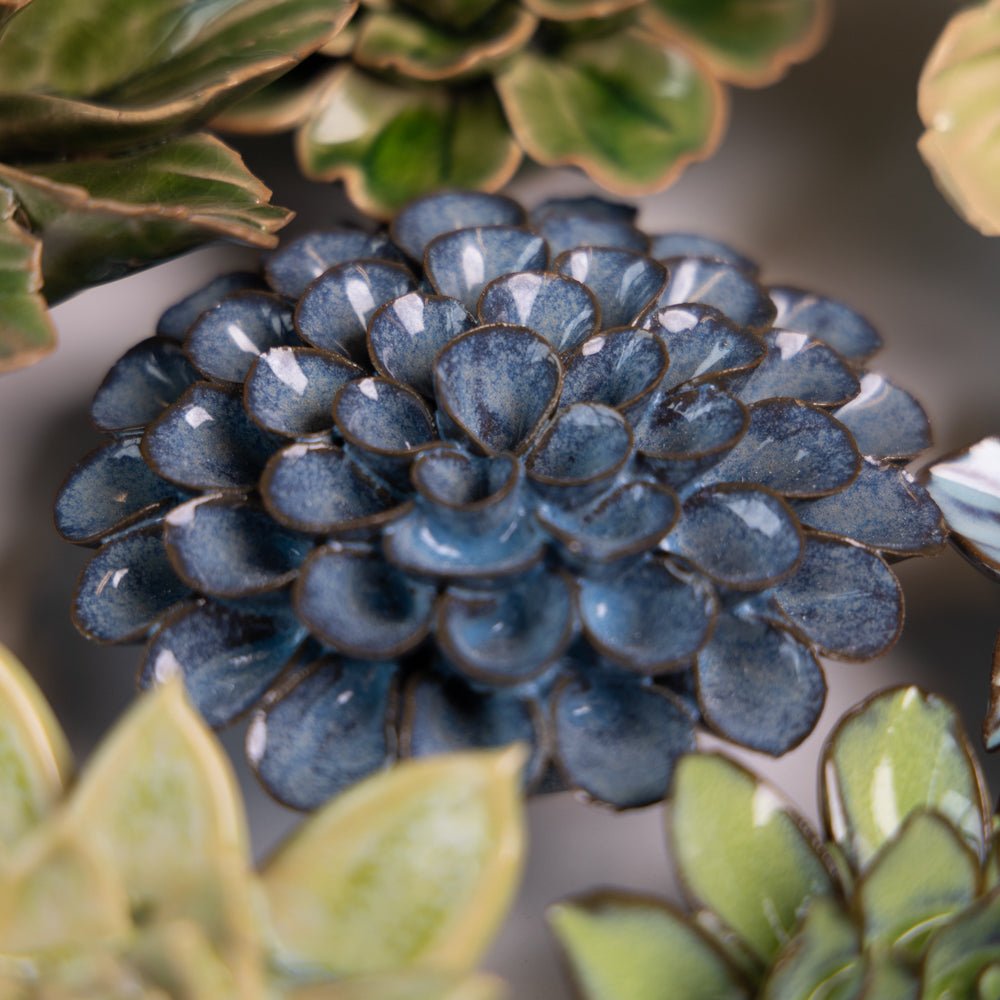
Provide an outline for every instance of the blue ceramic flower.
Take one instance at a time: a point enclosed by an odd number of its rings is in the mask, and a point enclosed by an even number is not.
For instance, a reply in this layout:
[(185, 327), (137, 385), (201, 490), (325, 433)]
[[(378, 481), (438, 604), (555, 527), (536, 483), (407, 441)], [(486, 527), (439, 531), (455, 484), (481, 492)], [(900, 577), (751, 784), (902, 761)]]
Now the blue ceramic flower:
[(881, 654), (895, 641), (903, 620), (900, 588), (886, 561), (936, 550), (944, 536), (939, 510), (901, 466), (929, 443), (926, 417), (911, 396), (863, 366), (880, 344), (870, 325), (843, 304), (789, 288), (763, 289), (747, 259), (701, 236), (647, 236), (635, 227), (632, 209), (591, 199), (548, 202), (529, 216), (505, 197), (452, 192), (412, 203), (384, 234), (336, 231), (301, 238), (268, 259), (264, 281), (224, 277), (167, 312), (155, 337), (135, 347), (112, 369), (93, 402), (94, 421), (114, 437), (73, 471), (56, 502), (59, 530), (70, 540), (100, 546), (78, 585), (73, 614), (83, 633), (101, 642), (145, 641), (144, 686), (180, 671), (207, 720), (220, 727), (252, 711), (246, 750), (268, 789), (285, 803), (310, 808), (395, 757), (526, 739), (535, 749), (528, 776), (533, 788), (572, 788), (622, 808), (662, 798), (678, 755), (692, 747), (697, 724), (750, 748), (781, 755), (812, 731), (826, 696), (818, 655), (859, 661)]

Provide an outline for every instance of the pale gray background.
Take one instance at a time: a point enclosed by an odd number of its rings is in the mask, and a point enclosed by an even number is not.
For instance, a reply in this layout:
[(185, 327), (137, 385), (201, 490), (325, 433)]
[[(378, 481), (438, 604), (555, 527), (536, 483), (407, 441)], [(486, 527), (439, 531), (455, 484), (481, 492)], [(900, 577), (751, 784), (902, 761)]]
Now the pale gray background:
[[(762, 262), (767, 280), (794, 283), (841, 296), (873, 319), (889, 343), (878, 365), (923, 399), (936, 427), (936, 454), (1000, 430), (998, 286), (1000, 241), (988, 241), (965, 226), (939, 196), (914, 148), (920, 129), (915, 110), (915, 86), (922, 60), (953, 7), (941, 0), (842, 0), (826, 51), (772, 89), (735, 93), (729, 134), (715, 160), (692, 168), (671, 191), (642, 201), (642, 220), (649, 229), (694, 228), (730, 241)], [(244, 255), (242, 251), (210, 249), (131, 279), (86, 293), (55, 311), (63, 344), (56, 355), (31, 370), (0, 378), (0, 637), (33, 667), (81, 753), (87, 750), (130, 699), (137, 650), (93, 647), (68, 624), (69, 595), (87, 553), (59, 541), (50, 524), (50, 500), (71, 463), (98, 440), (86, 423), (85, 408), (103, 373), (128, 346), (149, 333), (161, 309)], [(972, 726), (978, 728), (986, 700), (992, 641), (1000, 622), (1000, 590), (950, 552), (940, 558), (904, 564), (900, 570), (908, 598), (908, 625), (901, 643), (880, 662), (860, 665), (829, 664), (830, 697), (816, 734), (782, 761), (754, 760), (814, 817), (814, 768), (821, 741), (838, 714), (865, 692), (914, 678), (959, 700)], [(541, 915), (547, 902), (598, 883), (671, 893), (674, 889), (661, 834), (661, 810), (655, 808), (620, 816), (558, 796), (530, 806), (532, 849), (522, 896), (489, 962), (511, 980), (516, 998), (568, 997)], [(337, 191), (299, 181), (288, 160), (289, 144), (280, 138), (248, 145), (249, 162), (277, 190), (277, 200), (301, 211), (296, 230), (345, 217)], [(266, 850), (296, 816), (271, 804), (242, 770), (258, 850)], [(577, 174), (525, 171), (512, 189), (531, 204), (548, 192), (587, 192), (591, 187)], [(1000, 771), (994, 758), (989, 767), (994, 790), (1000, 789)], [(226, 740), (239, 758), (240, 732)]]

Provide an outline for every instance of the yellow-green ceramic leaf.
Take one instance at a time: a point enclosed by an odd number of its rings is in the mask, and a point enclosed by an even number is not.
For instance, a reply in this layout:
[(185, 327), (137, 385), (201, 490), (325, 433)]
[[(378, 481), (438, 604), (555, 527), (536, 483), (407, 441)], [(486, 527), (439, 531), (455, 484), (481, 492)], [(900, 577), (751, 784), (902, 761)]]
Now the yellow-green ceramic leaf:
[(977, 1000), (1000, 1000), (1000, 963), (987, 967), (980, 975), (977, 982)]
[(504, 1000), (507, 994), (502, 982), (492, 977), (484, 976), (465, 977), (414, 970), (408, 970), (394, 974), (353, 977), (335, 982), (303, 987), (288, 993), (285, 1000)]
[(395, 72), (406, 78), (429, 81), (443, 80), (472, 74), (481, 75), (497, 65), (501, 59), (523, 47), (535, 32), (538, 22), (535, 16), (514, 5), (504, 5), (490, 12), (472, 34), (459, 32), (446, 25), (438, 25), (402, 10), (374, 12), (364, 20), (360, 28), (353, 54), (354, 60), (363, 67), (381, 71)]
[(0, 644), (0, 864), (15, 843), (27, 832), (38, 825), (60, 799), (72, 765), (67, 742), (44, 697), (26, 670), (7, 648)]
[(828, 865), (804, 822), (776, 793), (734, 762), (715, 754), (694, 754), (683, 757), (677, 768), (667, 826), (674, 860), (685, 888), (697, 903), (714, 912), (724, 925), (736, 933), (763, 963), (769, 963), (794, 929), (809, 899), (835, 891)]
[(627, 30), (605, 37), (571, 43), (551, 53), (536, 48), (522, 52), (497, 77), (497, 86), (510, 126), (522, 147), (533, 158), (546, 166), (575, 165), (611, 191), (621, 194), (638, 194), (663, 188), (689, 162), (709, 156), (720, 138), (725, 116), (725, 97), (715, 80), (680, 52), (654, 39), (649, 32)]
[(865, 940), (870, 947), (901, 947), (915, 956), (922, 954), (928, 935), (975, 899), (980, 881), (980, 863), (960, 834), (936, 813), (916, 812), (911, 815), (894, 838), (883, 847), (859, 882), (856, 898), (863, 922)]
[(495, 94), (489, 86), (471, 86), (453, 91), (432, 85), (395, 85), (346, 65), (336, 71), (317, 100), (312, 116), (298, 132), (296, 146), (300, 166), (307, 175), (318, 180), (344, 179), (351, 199), (369, 214), (387, 218), (410, 199), (443, 188), (471, 188), (495, 191), (514, 174), (522, 154), (511, 137)]
[(920, 152), (931, 169), (940, 188), (967, 222), (986, 235), (1000, 235), (1000, 130), (996, 122), (1000, 98), (1000, 0), (971, 5), (954, 16), (941, 34), (923, 69), (918, 90), (918, 109), (926, 130), (919, 143)]
[(820, 897), (810, 903), (803, 921), (793, 938), (781, 951), (769, 972), (760, 994), (761, 1000), (854, 1000), (863, 978), (859, 936), (856, 928), (840, 902), (831, 897)]
[(688, 1000), (715, 1000), (722, 997), (738, 1000), (750, 995), (718, 946), (700, 928), (665, 905), (651, 899), (620, 894), (598, 894), (584, 899), (557, 904), (549, 909), (549, 921), (567, 957), (573, 978), (585, 1000), (666, 1000), (668, 994)]
[(889, 952), (871, 949), (866, 955), (865, 964), (865, 974), (861, 989), (857, 995), (858, 1000), (919, 1000), (921, 987), (919, 974), (897, 956)]
[(981, 899), (932, 938), (923, 963), (923, 985), (922, 1000), (954, 1000), (958, 998), (975, 998), (978, 979), (983, 971), (1000, 963), (1000, 890), (993, 890), (989, 895)]
[(957, 829), (978, 855), (984, 850), (986, 811), (981, 777), (958, 714), (946, 702), (913, 686), (880, 693), (845, 716), (835, 729), (823, 754), (823, 812), (830, 838), (839, 844), (855, 870), (864, 870), (885, 843), (892, 838), (912, 812), (927, 809), (939, 812)]
[(509, 905), (520, 876), (524, 846), (522, 804), (519, 777), (524, 758), (521, 746), (501, 751), (462, 754), (410, 761), (350, 789), (308, 820), (265, 869), (263, 879), (278, 950), (287, 963), (319, 967), (337, 974), (356, 975), (411, 968), (464, 973), (472, 968), (490, 942)]
[(218, 235), (265, 247), (277, 243), (273, 233), (289, 219), (289, 213), (267, 203), (270, 193), (246, 168), (236, 152), (205, 133), (178, 138), (126, 157), (34, 165), (30, 170), (0, 164), (0, 182), (12, 189), (35, 234), (42, 239), (46, 298), (51, 303), (87, 285), (118, 278), (134, 269), (177, 254)]
[(780, 78), (790, 65), (808, 58), (822, 43), (828, 17), (828, 0), (651, 0), (648, 7), (650, 23), (657, 29), (681, 38), (723, 79), (748, 86), (760, 86)]

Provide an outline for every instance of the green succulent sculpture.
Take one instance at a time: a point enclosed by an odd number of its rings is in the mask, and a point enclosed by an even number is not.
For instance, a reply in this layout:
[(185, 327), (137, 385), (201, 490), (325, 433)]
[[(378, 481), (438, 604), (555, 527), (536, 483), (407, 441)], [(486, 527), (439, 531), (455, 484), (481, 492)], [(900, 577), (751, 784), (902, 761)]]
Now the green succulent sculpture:
[(555, 905), (549, 915), (582, 996), (590, 1000), (714, 1000), (759, 997), (769, 1000), (992, 1000), (1000, 999), (1000, 837), (991, 830), (982, 777), (955, 710), (936, 697), (909, 686), (881, 693), (844, 716), (829, 740), (821, 760), (824, 845), (789, 805), (754, 775), (720, 754), (693, 754), (683, 758), (676, 773), (667, 826), (672, 855), (691, 908), (686, 915), (655, 899), (605, 892)]
[(662, 189), (687, 163), (710, 155), (720, 138), (727, 113), (723, 82), (757, 87), (775, 80), (794, 62), (808, 56), (819, 45), (826, 25), (826, 0), (409, 0), (363, 0), (352, 23), (311, 61), (224, 115), (221, 124), (230, 130), (256, 133), (298, 128), (297, 151), (301, 169), (315, 180), (344, 179), (349, 196), (365, 211), (385, 218), (410, 199), (442, 187), (496, 190), (512, 176), (525, 154), (545, 166), (576, 165), (613, 193), (633, 195)]
[(274, 245), (274, 233), (291, 215), (269, 203), (270, 191), (249, 172), (236, 152), (199, 128), (230, 105), (285, 73), (339, 31), (354, 7), (346, 0), (0, 0), (0, 370), (29, 364), (54, 347), (55, 333), (46, 307), (89, 285), (105, 281), (220, 237), (260, 246)]
[(503, 995), (499, 982), (471, 972), (509, 906), (521, 869), (524, 841), (520, 780), (522, 748), (423, 759), (370, 778), (308, 819), (257, 874), (252, 870), (242, 804), (224, 752), (174, 680), (139, 701), (106, 739), (76, 783), (67, 789), (71, 763), (65, 739), (37, 688), (17, 661), (0, 646), (0, 996), (5, 1000), (496, 1000)]
[(968, 6), (951, 18), (935, 45), (923, 69), (918, 90), (918, 108), (926, 130), (919, 143), (919, 149), (944, 194), (963, 218), (986, 236), (1000, 236), (1000, 129), (996, 126), (1000, 110), (1000, 0), (989, 0)]

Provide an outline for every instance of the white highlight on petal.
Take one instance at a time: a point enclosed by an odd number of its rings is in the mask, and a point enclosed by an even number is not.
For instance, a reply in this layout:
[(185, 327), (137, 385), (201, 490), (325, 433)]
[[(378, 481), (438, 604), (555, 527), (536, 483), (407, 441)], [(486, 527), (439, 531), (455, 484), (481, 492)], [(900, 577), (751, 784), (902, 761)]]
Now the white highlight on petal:
[(264, 355), (264, 360), (268, 365), (275, 377), (299, 396), (303, 396), (308, 386), (308, 379), (302, 370), (299, 364), (293, 349), (288, 347), (280, 347), (272, 349)]
[(247, 731), (245, 748), (247, 757), (252, 765), (257, 765), (265, 754), (267, 740), (267, 725), (266, 716), (262, 713), (258, 713), (254, 717)]
[(158, 654), (153, 667), (153, 673), (156, 684), (163, 684), (172, 677), (182, 673), (182, 666), (171, 650), (163, 650)]
[(345, 294), (358, 320), (363, 326), (367, 324), (367, 318), (375, 308), (374, 299), (369, 284), (363, 278), (357, 277), (347, 278), (345, 285)]
[(367, 378), (360, 381), (358, 384), (359, 391), (367, 398), (374, 401), (379, 399), (378, 385), (373, 378)]
[(256, 356), (260, 354), (260, 350), (257, 346), (237, 324), (230, 322), (227, 326), (226, 331), (230, 339), (239, 350)]
[(885, 755), (874, 768), (871, 792), (871, 806), (873, 818), (880, 832), (885, 836), (892, 836), (899, 827), (899, 820), (894, 783), (894, 770), (891, 758)]
[(212, 416), (204, 407), (198, 406), (192, 406), (186, 412), (184, 418), (185, 422), (194, 429), (196, 429), (206, 422), (210, 422), (214, 420)]
[(764, 785), (758, 785), (754, 792), (752, 799), (752, 821), (755, 828), (766, 826), (776, 814), (781, 814), (784, 810), (783, 803), (773, 791)]

